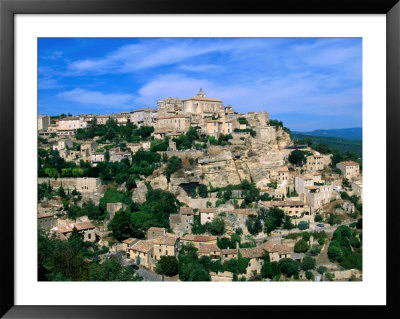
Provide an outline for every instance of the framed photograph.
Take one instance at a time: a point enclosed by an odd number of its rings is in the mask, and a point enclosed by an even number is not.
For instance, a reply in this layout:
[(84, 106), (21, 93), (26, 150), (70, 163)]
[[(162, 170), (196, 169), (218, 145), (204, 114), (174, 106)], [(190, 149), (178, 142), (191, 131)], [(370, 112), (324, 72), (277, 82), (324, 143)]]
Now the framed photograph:
[[(82, 318), (186, 316), (244, 315), (253, 310), (277, 314), (306, 315), (312, 305), (336, 315), (352, 316), (361, 311), (395, 317), (394, 288), (398, 280), (394, 271), (396, 213), (394, 203), (398, 156), (397, 152), (399, 89), (400, 5), (395, 1), (351, 1), (343, 6), (330, 0), (319, 3), (300, 1), (241, 5), (204, 2), (195, 4), (179, 1), (1, 1), (1, 144), (6, 153), (2, 157), (4, 242), (1, 315), (7, 318)], [(264, 310), (249, 306), (276, 306)]]

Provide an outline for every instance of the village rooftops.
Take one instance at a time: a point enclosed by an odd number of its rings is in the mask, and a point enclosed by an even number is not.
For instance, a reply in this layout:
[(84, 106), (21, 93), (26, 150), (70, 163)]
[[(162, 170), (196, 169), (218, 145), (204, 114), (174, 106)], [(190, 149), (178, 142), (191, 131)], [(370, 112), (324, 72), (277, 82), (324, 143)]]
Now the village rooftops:
[(264, 206), (269, 207), (276, 207), (293, 206), (304, 206), (304, 202), (302, 201), (263, 201), (261, 202)]
[(344, 161), (339, 163), (342, 164), (346, 166), (356, 166), (360, 165), (356, 162), (352, 161)]
[(190, 118), (190, 116), (188, 115), (170, 115), (172, 116), (160, 117), (158, 118), (161, 119), (167, 119), (182, 118)]
[(286, 167), (279, 167), (277, 171), (280, 172), (289, 172), (289, 171), (288, 167), (284, 166)]
[(216, 245), (218, 244), (204, 244), (198, 249), (198, 253), (209, 254), (212, 252), (219, 252), (220, 250), (220, 248)]
[(201, 213), (211, 213), (215, 212), (215, 208), (200, 208), (199, 211)]
[(136, 110), (130, 111), (130, 113), (141, 112), (150, 112), (157, 111), (151, 108), (140, 108), (142, 109), (138, 109)]
[(181, 223), (181, 216), (178, 214), (171, 214), (170, 217), (170, 223), (174, 224), (178, 224)]
[(148, 230), (148, 231), (153, 232), (166, 232), (166, 229), (165, 228), (157, 227), (150, 227)]
[(238, 250), (237, 252), (237, 249), (222, 249), (221, 252), (222, 255), (228, 255), (237, 254)]
[(53, 217), (54, 215), (54, 214), (50, 212), (45, 212), (47, 213), (42, 213), (38, 214), (37, 218), (40, 219), (48, 217)]
[(148, 253), (153, 247), (153, 240), (139, 240), (138, 242), (132, 245), (129, 249), (129, 250), (133, 250), (145, 253)]
[(79, 120), (79, 117), (71, 116), (72, 117), (66, 117), (59, 120), (61, 121), (76, 120)]
[(213, 241), (217, 239), (217, 237), (216, 236), (202, 235), (198, 235), (188, 234), (182, 238), (182, 240), (189, 241), (204, 242)]
[(264, 256), (265, 254), (265, 250), (260, 247), (255, 247), (251, 248), (245, 248), (239, 249), (240, 254), (245, 258), (260, 258)]
[(191, 100), (204, 101), (214, 102), (218, 102), (222, 103), (222, 101), (218, 99), (203, 97), (196, 96), (192, 97), (186, 100), (187, 101)]
[(260, 244), (260, 248), (270, 253), (272, 253), (276, 252), (280, 254), (286, 254), (291, 253), (291, 250), (286, 245), (278, 244), (274, 244), (273, 242), (269, 241), (267, 241), (267, 242), (261, 245)]
[(155, 244), (162, 245), (173, 246), (175, 245), (178, 238), (177, 236), (160, 236), (156, 238), (153, 243)]
[(180, 208), (180, 214), (185, 215), (194, 215), (194, 212), (192, 208), (190, 207), (184, 207)]
[(95, 227), (96, 226), (92, 225), (90, 221), (85, 221), (87, 222), (77, 223), (75, 224), (75, 228), (79, 231), (90, 229), (94, 229)]
[(134, 238), (130, 237), (132, 238), (125, 239), (125, 240), (121, 242), (126, 244), (128, 245), (132, 245), (131, 244), (138, 239)]

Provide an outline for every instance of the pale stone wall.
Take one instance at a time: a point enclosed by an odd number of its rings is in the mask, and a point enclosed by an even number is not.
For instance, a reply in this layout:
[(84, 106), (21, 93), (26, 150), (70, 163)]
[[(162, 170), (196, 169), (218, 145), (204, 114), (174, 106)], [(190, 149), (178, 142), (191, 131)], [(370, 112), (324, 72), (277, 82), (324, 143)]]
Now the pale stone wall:
[(215, 207), (215, 203), (217, 202), (218, 198), (189, 198), (189, 205), (187, 205), (193, 208), (193, 209), (197, 208), (198, 209), (203, 208), (207, 208), (207, 202), (211, 202), (212, 203), (212, 207)]
[(62, 185), (64, 189), (68, 189), (72, 190), (75, 188), (82, 193), (88, 193), (93, 192), (97, 190), (101, 183), (100, 178), (92, 178), (85, 177), (81, 178), (56, 178), (58, 179), (50, 178), (38, 178), (38, 184), (45, 183), (47, 184), (50, 180), (50, 185), (54, 188), (58, 188)]

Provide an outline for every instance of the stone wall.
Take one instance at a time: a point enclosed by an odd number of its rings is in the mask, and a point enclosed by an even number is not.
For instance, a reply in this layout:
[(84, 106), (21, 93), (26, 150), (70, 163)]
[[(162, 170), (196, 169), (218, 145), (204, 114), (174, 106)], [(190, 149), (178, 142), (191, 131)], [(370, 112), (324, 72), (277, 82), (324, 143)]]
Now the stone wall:
[(193, 208), (193, 209), (197, 208), (198, 209), (203, 208), (207, 208), (207, 202), (211, 202), (212, 203), (212, 207), (215, 207), (215, 204), (218, 199), (219, 198), (189, 198), (189, 206)]
[(50, 178), (38, 178), (38, 184), (45, 183), (49, 183), (49, 180), (51, 186), (56, 189), (62, 185), (64, 189), (72, 190), (76, 188), (78, 192), (85, 193), (90, 193), (96, 191), (99, 187), (101, 183), (101, 178), (92, 178), (84, 177), (82, 178), (56, 178), (58, 179)]

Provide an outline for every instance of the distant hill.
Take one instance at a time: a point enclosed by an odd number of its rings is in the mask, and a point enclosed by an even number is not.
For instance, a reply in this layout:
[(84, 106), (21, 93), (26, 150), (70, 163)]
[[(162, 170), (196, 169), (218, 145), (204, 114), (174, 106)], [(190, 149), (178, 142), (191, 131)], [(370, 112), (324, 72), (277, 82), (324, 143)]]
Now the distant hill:
[(343, 153), (347, 151), (351, 151), (356, 153), (362, 157), (362, 140), (353, 140), (334, 137), (318, 136), (311, 136), (308, 134), (300, 134), (292, 132), (292, 140), (304, 140), (304, 138), (309, 137), (312, 139), (314, 144), (322, 143), (326, 143), (332, 149), (337, 149)]
[(345, 139), (352, 140), (357, 140), (361, 141), (362, 139), (362, 128), (358, 127), (354, 127), (356, 128), (336, 129), (322, 129), (316, 130), (309, 132), (291, 132), (295, 134), (306, 135), (316, 136), (327, 137), (332, 137)]

